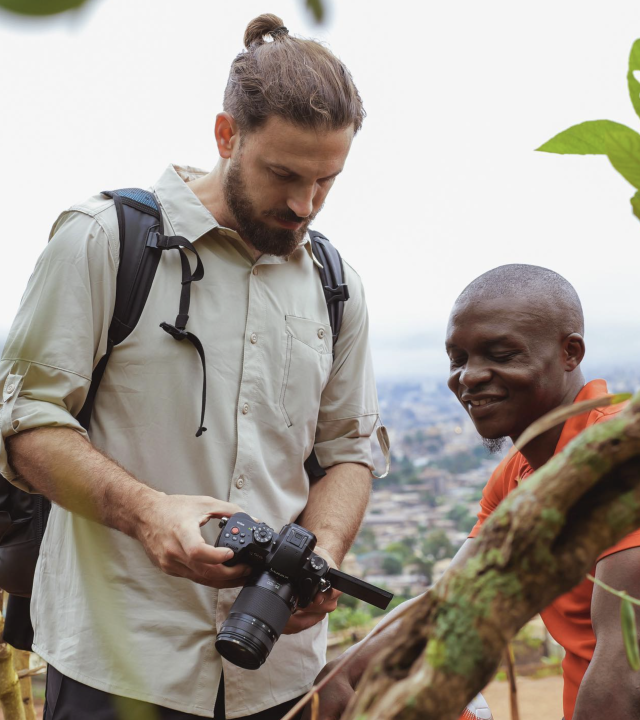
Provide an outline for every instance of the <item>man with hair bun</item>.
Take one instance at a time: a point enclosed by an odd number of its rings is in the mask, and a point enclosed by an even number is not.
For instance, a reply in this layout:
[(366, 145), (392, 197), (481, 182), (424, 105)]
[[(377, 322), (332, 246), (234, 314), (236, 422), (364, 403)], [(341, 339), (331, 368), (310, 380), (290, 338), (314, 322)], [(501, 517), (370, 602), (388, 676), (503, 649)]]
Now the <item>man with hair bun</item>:
[[(568, 280), (551, 270), (532, 265), (516, 264), (500, 266), (478, 277), (463, 290), (454, 305), (449, 318), (445, 346), (450, 361), (449, 388), (463, 406), (489, 449), (498, 450), (508, 438), (515, 442), (529, 425), (555, 408), (607, 395), (607, 385), (603, 379), (586, 382), (580, 366), (585, 353), (583, 312), (578, 295)], [(637, 675), (627, 664), (619, 618), (619, 599), (586, 580), (556, 600), (540, 614), (548, 630), (565, 651), (563, 708), (565, 720), (625, 720), (639, 717), (640, 699)], [(481, 526), (505, 496), (562, 449), (586, 427), (612, 419), (622, 408), (621, 404), (596, 409), (577, 416), (535, 438), (519, 452), (511, 451), (495, 470), (484, 489), (476, 525), (456, 555), (450, 567), (465, 563)], [(341, 674), (328, 684), (321, 693), (320, 715), (325, 720), (339, 719), (368, 663), (397, 630), (394, 622), (360, 652), (356, 645), (348, 651), (353, 657)], [(613, 588), (626, 590), (631, 596), (640, 597), (640, 531), (635, 531), (601, 555), (591, 573)], [(482, 702), (467, 709), (462, 719), (491, 717)]]
[[(76, 418), (87, 397), (93, 370), (106, 352), (120, 253), (118, 220), (113, 200), (99, 194), (61, 214), (31, 279), (4, 350), (0, 378), (4, 391), (0, 471), (11, 481), (54, 502), (36, 572), (31, 610), (35, 632), (34, 649), (49, 663), (45, 720), (114, 720), (118, 718), (280, 718), (309, 687), (325, 662), (327, 614), (336, 608), (337, 593), (319, 594), (308, 608), (295, 612), (264, 666), (251, 672), (223, 662), (214, 647), (217, 632), (251, 569), (222, 565), (233, 553), (213, 546), (218, 525), (207, 521), (244, 510), (277, 530), (295, 520), (318, 536), (317, 551), (334, 567), (339, 566), (359, 527), (369, 497), (372, 466), (370, 438), (379, 414), (368, 341), (368, 318), (362, 282), (346, 262), (343, 277), (350, 291), (335, 347), (323, 288), (307, 231), (341, 172), (366, 112), (348, 68), (322, 44), (291, 35), (279, 17), (266, 14), (248, 23), (242, 52), (233, 60), (214, 134), (220, 160), (211, 172), (171, 165), (154, 186), (167, 234), (185, 237), (199, 253), (205, 277), (192, 284), (189, 327), (204, 351), (202, 362), (189, 343), (177, 343), (157, 326), (175, 314), (183, 268), (177, 253), (163, 253), (143, 313), (132, 334), (113, 350), (97, 395), (88, 434)], [(313, 449), (325, 477), (310, 479), (304, 466)], [(208, 433), (193, 436), (201, 405)], [(204, 411), (203, 367), (209, 403)]]

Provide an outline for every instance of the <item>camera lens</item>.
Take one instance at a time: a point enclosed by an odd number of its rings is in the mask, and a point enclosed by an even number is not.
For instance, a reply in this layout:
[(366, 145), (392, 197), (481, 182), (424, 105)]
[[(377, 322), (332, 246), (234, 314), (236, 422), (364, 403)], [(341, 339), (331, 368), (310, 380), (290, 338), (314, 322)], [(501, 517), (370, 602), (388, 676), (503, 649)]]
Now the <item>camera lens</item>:
[(291, 584), (276, 577), (265, 570), (249, 581), (241, 591), (231, 608), (229, 615), (221, 627), (216, 640), (215, 646), (220, 655), (234, 664), (245, 669), (257, 669), (264, 663), (291, 615), (291, 599), (293, 595), (293, 588)]

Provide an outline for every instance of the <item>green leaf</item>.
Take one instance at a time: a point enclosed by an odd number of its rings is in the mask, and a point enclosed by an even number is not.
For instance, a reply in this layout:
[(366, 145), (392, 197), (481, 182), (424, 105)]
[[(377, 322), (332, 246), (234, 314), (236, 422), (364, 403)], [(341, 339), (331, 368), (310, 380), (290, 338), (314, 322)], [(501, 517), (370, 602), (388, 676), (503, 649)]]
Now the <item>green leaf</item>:
[(633, 606), (628, 597), (623, 597), (621, 601), (621, 626), (627, 660), (631, 668), (636, 671), (640, 669), (640, 650), (638, 642), (635, 614)]
[(606, 145), (607, 155), (614, 168), (630, 183), (637, 189), (640, 189), (640, 136), (636, 133), (626, 133), (614, 132), (606, 136)]
[(323, 0), (306, 0), (307, 7), (312, 13), (317, 23), (323, 22), (325, 10)]
[(597, 408), (605, 407), (627, 401), (632, 397), (632, 393), (620, 393), (616, 394), (609, 394), (601, 397), (583, 401), (566, 406), (561, 406), (549, 412), (531, 424), (515, 442), (515, 448), (520, 451), (535, 438), (552, 428), (564, 422), (570, 418)]
[(632, 207), (634, 215), (640, 220), (640, 191), (638, 191), (630, 200)]
[(637, 136), (636, 132), (624, 125), (608, 120), (588, 121), (575, 125), (560, 133), (539, 147), (537, 151), (561, 154), (574, 154), (578, 155), (595, 154), (607, 154), (606, 147), (606, 137), (613, 132), (625, 133)]
[(38, 16), (41, 15), (54, 15), (71, 9), (75, 9), (85, 4), (86, 0), (0, 0), (0, 8), (2, 8), (18, 14)]
[(640, 118), (640, 82), (634, 77), (634, 71), (640, 71), (640, 38), (634, 42), (631, 50), (629, 60), (629, 66), (627, 78), (630, 98), (636, 113)]

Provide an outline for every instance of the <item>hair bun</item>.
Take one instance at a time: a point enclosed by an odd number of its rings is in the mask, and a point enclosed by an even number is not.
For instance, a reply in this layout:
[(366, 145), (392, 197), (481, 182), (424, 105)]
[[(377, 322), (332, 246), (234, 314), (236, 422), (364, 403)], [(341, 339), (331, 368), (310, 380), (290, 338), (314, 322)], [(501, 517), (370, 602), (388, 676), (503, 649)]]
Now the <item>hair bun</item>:
[(253, 45), (260, 45), (264, 43), (264, 36), (271, 35), (274, 39), (279, 36), (284, 34), (288, 34), (288, 30), (283, 25), (282, 19), (273, 14), (262, 14), (250, 22), (247, 27), (244, 36), (244, 45), (247, 50)]

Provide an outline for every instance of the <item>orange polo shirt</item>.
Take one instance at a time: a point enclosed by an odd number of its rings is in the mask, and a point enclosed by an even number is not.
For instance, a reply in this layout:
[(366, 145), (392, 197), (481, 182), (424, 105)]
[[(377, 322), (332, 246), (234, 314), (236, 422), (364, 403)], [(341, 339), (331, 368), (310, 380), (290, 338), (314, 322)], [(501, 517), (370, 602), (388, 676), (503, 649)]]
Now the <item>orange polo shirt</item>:
[[(588, 579), (558, 598), (540, 614), (550, 634), (567, 652), (562, 664), (564, 675), (564, 686), (563, 703), (565, 720), (572, 719), (579, 687), (594, 652), (596, 641), (591, 622), (591, 603), (593, 584)], [(509, 455), (497, 467), (484, 489), (478, 519), (469, 537), (476, 537), (483, 523), (506, 495), (518, 486), (519, 481), (524, 480), (534, 472), (522, 453), (518, 452)], [(581, 414), (566, 421), (554, 454), (558, 453), (584, 429), (594, 424), (605, 421), (620, 411), (623, 406), (614, 405)], [(606, 381), (594, 380), (585, 385), (576, 398), (575, 402), (596, 398), (607, 394)], [(601, 555), (599, 559), (619, 551), (640, 546), (640, 530), (633, 532)]]

